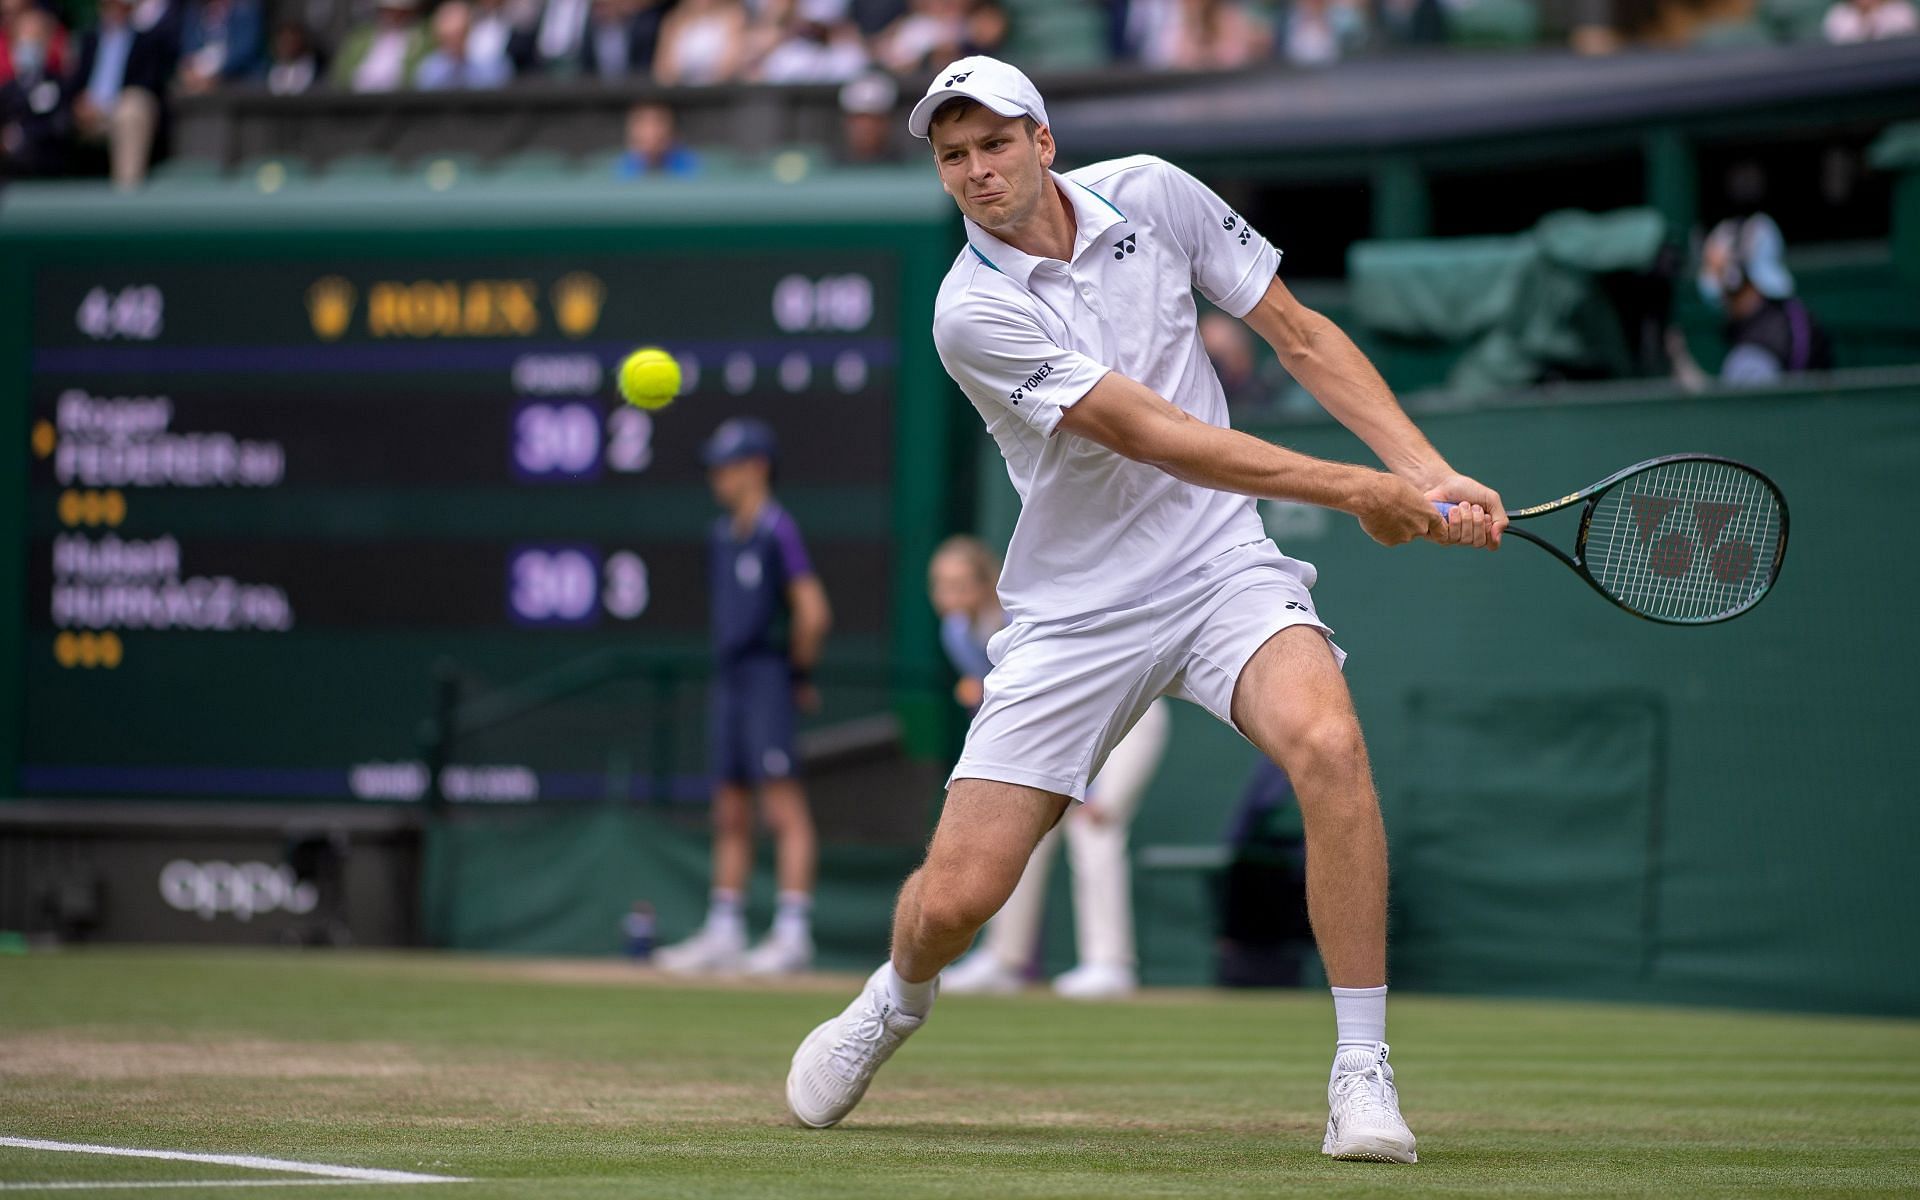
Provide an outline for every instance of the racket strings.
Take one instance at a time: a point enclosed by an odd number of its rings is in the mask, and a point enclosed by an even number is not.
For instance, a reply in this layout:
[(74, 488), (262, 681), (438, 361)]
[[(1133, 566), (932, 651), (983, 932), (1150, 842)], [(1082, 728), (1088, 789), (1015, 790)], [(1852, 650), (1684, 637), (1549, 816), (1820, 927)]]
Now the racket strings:
[(1777, 493), (1759, 476), (1732, 464), (1691, 460), (1664, 464), (1626, 479), (1601, 496), (1593, 511), (1583, 549), (1586, 569), (1605, 592), (1634, 611), (1662, 620), (1691, 623), (1718, 620), (1750, 605), (1771, 586), (1783, 523)]

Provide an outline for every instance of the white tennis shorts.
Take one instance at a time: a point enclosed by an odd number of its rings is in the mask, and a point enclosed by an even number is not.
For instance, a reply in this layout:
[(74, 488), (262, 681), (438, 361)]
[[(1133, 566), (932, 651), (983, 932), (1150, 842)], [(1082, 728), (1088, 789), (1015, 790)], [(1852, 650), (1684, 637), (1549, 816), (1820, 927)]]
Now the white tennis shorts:
[[(1294, 625), (1311, 626), (1331, 638), (1332, 632), (1317, 616), (1309, 590), (1318, 575), (1311, 564), (1285, 556), (1268, 540), (1237, 546), (1153, 592), (1140, 604), (1059, 621), (1015, 622), (993, 637), (986, 650), (993, 667), (984, 681), (984, 697), (950, 779), (975, 778), (1025, 785), (1083, 800), (1090, 779), (1154, 699), (1164, 693), (1199, 705), (1230, 726), (1234, 685), (1247, 662), (1276, 632)], [(1345, 653), (1333, 645), (1336, 661), (1344, 664)]]

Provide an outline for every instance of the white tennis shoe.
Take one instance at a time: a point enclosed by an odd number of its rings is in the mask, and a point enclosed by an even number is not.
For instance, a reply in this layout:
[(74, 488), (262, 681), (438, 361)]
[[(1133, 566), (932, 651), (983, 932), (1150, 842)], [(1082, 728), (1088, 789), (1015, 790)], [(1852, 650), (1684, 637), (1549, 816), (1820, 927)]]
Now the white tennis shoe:
[(770, 934), (746, 954), (743, 963), (745, 972), (752, 976), (777, 976), (806, 972), (812, 964), (814, 949), (811, 937), (805, 934), (791, 935)]
[(863, 990), (843, 1012), (816, 1027), (796, 1050), (787, 1080), (786, 1095), (790, 1110), (802, 1124), (823, 1129), (838, 1123), (859, 1104), (874, 1075), (907, 1037), (920, 1028), (926, 1019), (902, 1013), (895, 1006), (885, 979), (891, 963), (885, 963), (868, 978)]
[(941, 974), (941, 989), (952, 994), (1014, 994), (1024, 989), (1025, 981), (1019, 973), (1007, 967), (989, 950), (980, 948), (947, 967)]
[(1129, 967), (1109, 964), (1087, 963), (1078, 966), (1056, 978), (1052, 986), (1056, 994), (1064, 998), (1080, 1000), (1110, 1000), (1127, 998), (1138, 990), (1137, 974)]
[(720, 973), (738, 971), (744, 965), (746, 945), (744, 933), (704, 925), (694, 935), (678, 943), (661, 948), (655, 955), (656, 964), (667, 972), (679, 974)]
[(1388, 1045), (1380, 1042), (1376, 1053), (1355, 1049), (1344, 1050), (1336, 1057), (1328, 1089), (1330, 1115), (1321, 1152), (1336, 1159), (1415, 1164), (1415, 1138), (1400, 1113), (1392, 1068), (1387, 1064)]

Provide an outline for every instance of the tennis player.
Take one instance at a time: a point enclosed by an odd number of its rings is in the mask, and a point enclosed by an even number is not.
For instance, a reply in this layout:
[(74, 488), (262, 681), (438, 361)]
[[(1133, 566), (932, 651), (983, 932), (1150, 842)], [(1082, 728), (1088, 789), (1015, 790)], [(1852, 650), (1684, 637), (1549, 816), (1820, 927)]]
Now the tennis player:
[[(1144, 710), (1163, 693), (1201, 705), (1283, 766), (1296, 786), (1307, 838), (1309, 912), (1333, 992), (1337, 1032), (1323, 1151), (1337, 1158), (1416, 1162), (1415, 1139), (1401, 1116), (1385, 1038), (1386, 844), (1366, 751), (1329, 630), (1312, 605), (1313, 566), (1282, 554), (1265, 536), (1254, 497), (1310, 503), (1350, 513), (1376, 541), (1497, 547), (1507, 518), (1496, 493), (1455, 471), (1409, 421), (1372, 365), (1330, 321), (1301, 305), (1276, 277), (1281, 255), (1211, 190), (1163, 160), (1141, 155), (1054, 174), (1055, 145), (1041, 96), (1021, 71), (990, 57), (965, 57), (939, 73), (909, 117), (910, 132), (929, 140), (942, 185), (964, 213), (967, 241), (937, 295), (933, 333), (943, 363), (995, 437), (1023, 503), (999, 587), (1011, 623), (989, 645), (992, 668), (923, 865), (905, 882), (894, 916), (892, 953), (845, 1011), (816, 1028), (796, 1051), (787, 1083), (788, 1106), (805, 1125), (832, 1126), (855, 1108), (880, 1066), (929, 1017), (941, 968), (956, 958), (1012, 891), (1033, 850)], [(1197, 335), (1195, 289), (1266, 339), (1295, 378), (1379, 456), (1387, 471), (1315, 459), (1228, 429), (1224, 394)], [(1450, 619), (1425, 606), (1420, 613), (1446, 638)]]

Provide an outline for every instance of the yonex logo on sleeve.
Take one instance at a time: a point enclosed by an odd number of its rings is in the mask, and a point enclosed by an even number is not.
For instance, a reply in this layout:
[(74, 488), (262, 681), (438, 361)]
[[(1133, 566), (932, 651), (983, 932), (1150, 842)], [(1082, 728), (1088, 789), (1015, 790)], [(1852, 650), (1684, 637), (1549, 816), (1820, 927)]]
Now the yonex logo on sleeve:
[(1251, 224), (1236, 212), (1230, 211), (1223, 220), (1222, 225), (1225, 232), (1232, 233), (1238, 226), (1239, 232), (1237, 239), (1239, 245), (1244, 246), (1249, 242), (1254, 232)]
[(1053, 364), (1049, 361), (1043, 365), (1031, 375), (1018, 387), (1009, 394), (1009, 399), (1017, 405), (1025, 396), (1027, 391), (1035, 387), (1053, 372)]

